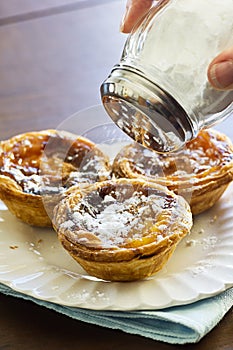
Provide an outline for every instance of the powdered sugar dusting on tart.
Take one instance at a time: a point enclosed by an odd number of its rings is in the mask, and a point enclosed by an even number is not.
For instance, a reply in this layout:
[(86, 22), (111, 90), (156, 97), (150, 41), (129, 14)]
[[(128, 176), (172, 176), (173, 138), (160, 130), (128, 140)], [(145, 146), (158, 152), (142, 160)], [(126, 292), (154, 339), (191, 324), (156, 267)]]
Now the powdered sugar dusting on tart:
[(198, 134), (197, 138), (187, 143), (186, 147), (178, 152), (173, 154), (158, 154), (145, 148), (138, 144), (134, 143), (125, 147), (119, 154), (117, 157), (117, 163), (125, 160), (132, 172), (155, 178), (168, 176), (179, 177), (191, 177), (194, 175), (204, 174), (210, 170), (214, 171), (215, 167), (220, 166), (233, 160), (233, 154), (231, 146), (227, 139), (222, 139), (220, 134), (214, 132), (210, 130), (208, 132), (204, 131)]
[(16, 136), (11, 139), (1, 142), (0, 149), (0, 161), (1, 169), (0, 174), (8, 177), (15, 181), (24, 193), (36, 195), (59, 193), (63, 192), (66, 188), (79, 183), (93, 183), (100, 180), (108, 178), (110, 169), (107, 156), (98, 149), (90, 140), (63, 131), (47, 130), (39, 132), (31, 132)]
[[(89, 245), (98, 243), (105, 247), (122, 246), (136, 240), (140, 240), (153, 234), (154, 240), (158, 242), (174, 232), (170, 229), (175, 220), (179, 220), (180, 210), (176, 198), (159, 191), (155, 191), (151, 190), (147, 195), (140, 191), (132, 191), (132, 189), (126, 186), (122, 186), (113, 190), (109, 193), (103, 195), (97, 191), (92, 192), (80, 199), (76, 205), (72, 208), (72, 212), (66, 221), (61, 224), (61, 228), (75, 231), (77, 240), (80, 244)], [(95, 237), (95, 239), (89, 239)]]

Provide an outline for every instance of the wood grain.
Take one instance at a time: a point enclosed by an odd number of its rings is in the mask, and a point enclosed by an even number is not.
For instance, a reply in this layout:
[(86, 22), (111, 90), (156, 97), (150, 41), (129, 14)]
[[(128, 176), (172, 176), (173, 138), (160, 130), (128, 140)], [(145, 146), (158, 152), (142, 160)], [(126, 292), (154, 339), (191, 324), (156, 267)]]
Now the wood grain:
[[(0, 140), (13, 134), (29, 130), (36, 130), (48, 127), (56, 127), (72, 114), (84, 108), (100, 103), (99, 87), (108, 74), (113, 65), (118, 62), (122, 47), (126, 37), (119, 33), (119, 19), (122, 13), (122, 5), (116, 2), (98, 6), (83, 8), (79, 10), (17, 23), (0, 27), (0, 116), (1, 120), (7, 120), (7, 124), (2, 124), (0, 132)], [(108, 14), (113, 12), (115, 15), (113, 19)], [(106, 13), (106, 20), (102, 20), (103, 13)]]

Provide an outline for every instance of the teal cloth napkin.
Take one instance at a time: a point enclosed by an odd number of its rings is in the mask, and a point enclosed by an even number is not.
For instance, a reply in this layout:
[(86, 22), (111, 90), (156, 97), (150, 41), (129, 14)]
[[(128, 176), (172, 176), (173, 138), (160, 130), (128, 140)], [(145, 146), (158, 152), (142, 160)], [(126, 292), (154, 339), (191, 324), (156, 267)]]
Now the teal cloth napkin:
[(213, 297), (209, 298), (184, 306), (178, 306), (156, 311), (131, 311), (127, 312), (123, 311), (99, 311), (65, 306), (37, 299), (15, 291), (7, 286), (0, 284), (0, 292), (11, 296), (18, 297), (35, 302), (40, 305), (61, 313), (74, 319), (113, 329), (121, 330), (128, 333), (135, 334), (161, 341), (174, 344), (196, 343), (207, 334), (210, 330), (214, 328), (227, 312), (233, 305), (233, 288), (227, 290)]

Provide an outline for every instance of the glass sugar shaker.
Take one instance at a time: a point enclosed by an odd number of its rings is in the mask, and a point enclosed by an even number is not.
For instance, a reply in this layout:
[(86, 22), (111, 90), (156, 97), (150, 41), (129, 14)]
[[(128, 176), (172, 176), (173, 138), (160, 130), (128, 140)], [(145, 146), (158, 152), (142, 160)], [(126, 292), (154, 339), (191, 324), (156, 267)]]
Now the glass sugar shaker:
[(233, 0), (167, 0), (158, 2), (134, 28), (128, 37), (121, 58), (120, 63), (114, 66), (109, 76), (103, 83), (101, 87), (101, 95), (103, 104), (108, 114), (119, 127), (133, 139), (148, 148), (161, 153), (171, 152), (179, 149), (196, 136), (199, 130), (209, 127), (229, 116), (233, 111), (233, 91), (222, 91), (212, 88), (207, 77), (208, 65), (221, 51), (233, 45)]

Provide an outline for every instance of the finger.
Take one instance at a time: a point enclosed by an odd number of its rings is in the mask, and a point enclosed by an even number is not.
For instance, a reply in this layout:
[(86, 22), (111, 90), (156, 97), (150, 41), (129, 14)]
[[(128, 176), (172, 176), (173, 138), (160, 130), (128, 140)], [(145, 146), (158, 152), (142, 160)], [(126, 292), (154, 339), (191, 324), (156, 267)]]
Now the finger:
[(135, 24), (146, 14), (151, 7), (153, 2), (153, 0), (128, 0), (126, 6), (126, 10), (123, 18), (121, 24), (120, 30), (124, 33), (129, 33), (132, 29)]
[(229, 90), (233, 89), (233, 48), (231, 48), (226, 50), (221, 53), (210, 63), (207, 74), (209, 80), (213, 87), (220, 90)]

